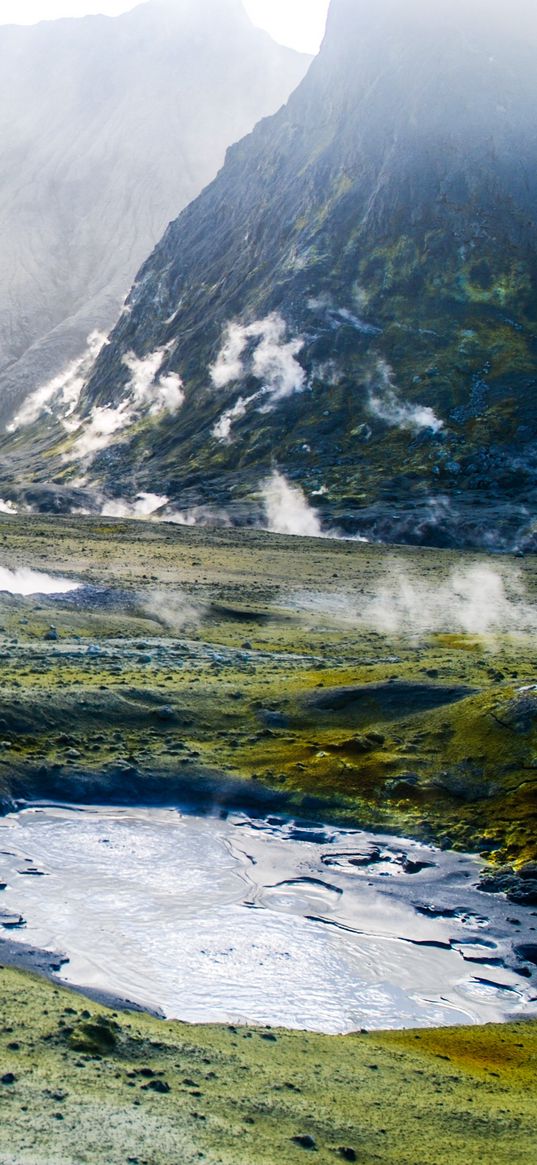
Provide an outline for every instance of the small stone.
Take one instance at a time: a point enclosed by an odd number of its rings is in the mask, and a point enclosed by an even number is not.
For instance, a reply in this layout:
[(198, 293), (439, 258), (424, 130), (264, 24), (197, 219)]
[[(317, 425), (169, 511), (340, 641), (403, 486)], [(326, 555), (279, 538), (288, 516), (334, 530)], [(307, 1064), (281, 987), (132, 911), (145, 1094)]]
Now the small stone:
[(162, 1094), (166, 1094), (171, 1092), (170, 1085), (163, 1081), (156, 1079), (157, 1080), (152, 1080), (146, 1085), (144, 1085), (142, 1090), (151, 1090), (157, 1093)]
[(175, 712), (172, 706), (162, 706), (155, 711), (155, 717), (161, 722), (170, 722), (175, 720)]
[(304, 1135), (299, 1135), (292, 1138), (292, 1142), (304, 1149), (309, 1151), (316, 1150), (317, 1147), (314, 1139), (311, 1135), (308, 1134)]
[(537, 944), (533, 943), (527, 943), (516, 947), (515, 952), (520, 958), (537, 966)]

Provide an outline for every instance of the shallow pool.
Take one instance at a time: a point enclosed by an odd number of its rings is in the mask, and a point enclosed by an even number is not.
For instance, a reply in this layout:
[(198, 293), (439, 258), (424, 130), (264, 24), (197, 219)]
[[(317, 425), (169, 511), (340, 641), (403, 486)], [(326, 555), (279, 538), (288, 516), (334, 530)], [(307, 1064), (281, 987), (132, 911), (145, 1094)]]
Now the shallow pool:
[(474, 890), (479, 864), (465, 856), (445, 853), (404, 840), (351, 831), (300, 825), (277, 817), (257, 822), (245, 815), (199, 816), (170, 809), (46, 807), (31, 807), (0, 820), (0, 913), (12, 939), (67, 956), (60, 977), (67, 982), (109, 992), (183, 1020), (241, 1022), (277, 1025), (337, 1033), (351, 1030), (482, 1022), (535, 1013), (534, 984), (505, 964), (513, 963), (512, 947), (534, 920), (530, 911), (516, 907), (518, 925), (509, 921), (514, 906)]

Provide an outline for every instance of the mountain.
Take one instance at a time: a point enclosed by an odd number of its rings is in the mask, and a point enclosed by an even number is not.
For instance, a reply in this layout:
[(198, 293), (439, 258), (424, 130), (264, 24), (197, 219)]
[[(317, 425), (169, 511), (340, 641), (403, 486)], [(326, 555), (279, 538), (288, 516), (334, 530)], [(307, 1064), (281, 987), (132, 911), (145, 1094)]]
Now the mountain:
[(222, 164), (227, 146), (248, 132), (263, 115), (275, 112), (306, 72), (309, 58), (282, 47), (251, 24), (239, 0), (153, 0), (115, 19), (100, 16), (45, 22), (32, 27), (2, 26), (0, 34), (0, 420), (13, 413), (23, 397), (59, 373), (68, 361), (80, 357), (93, 330), (110, 331), (138, 268), (174, 216), (202, 190)]
[[(63, 459), (55, 482), (128, 499), (155, 494), (194, 521), (207, 513), (230, 522), (255, 522), (270, 500), (264, 483), (277, 466), (283, 504), (307, 502), (287, 485), (299, 486), (323, 526), (356, 535), (442, 545), (529, 549), (536, 546), (531, 510), (536, 499), (537, 449), (537, 120), (537, 20), (526, 0), (486, 8), (479, 0), (399, 1), (333, 0), (321, 53), (285, 107), (230, 150), (218, 178), (175, 220), (137, 276), (125, 310), (96, 363), (66, 437), (51, 420), (48, 461), (35, 472), (43, 485), (57, 457)], [(14, 452), (29, 439), (19, 429)]]

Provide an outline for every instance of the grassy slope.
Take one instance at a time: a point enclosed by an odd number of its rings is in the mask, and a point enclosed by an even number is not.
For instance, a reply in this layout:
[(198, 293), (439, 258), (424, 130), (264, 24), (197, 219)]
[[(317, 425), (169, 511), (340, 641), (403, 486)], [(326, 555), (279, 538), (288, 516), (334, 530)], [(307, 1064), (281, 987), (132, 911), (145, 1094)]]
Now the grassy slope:
[[(492, 1151), (497, 1165), (532, 1165), (537, 1148), (535, 1129), (537, 1026), (526, 1024), (482, 1029), (392, 1033), (335, 1038), (279, 1031), (187, 1026), (126, 1013), (116, 1015), (48, 983), (5, 970), (0, 973), (4, 1025), (0, 1030), (0, 1072), (17, 1077), (13, 1083), (0, 1083), (0, 1162), (4, 1165), (70, 1165), (98, 1162), (108, 1165), (189, 1165), (197, 1161), (226, 1165), (294, 1165), (310, 1155), (321, 1165), (347, 1159), (370, 1165), (435, 1165), (448, 1158), (452, 1165), (480, 1165)], [(317, 1150), (307, 1150), (292, 1140), (304, 1136), (314, 1137)], [(170, 1091), (154, 1091), (155, 1081), (168, 1087)]]
[[(111, 611), (0, 597), (2, 688), (0, 696), (0, 794), (22, 796), (141, 797), (150, 780), (154, 796), (174, 797), (180, 784), (196, 782), (202, 772), (248, 782), (248, 788), (266, 786), (306, 812), (322, 811), (346, 820), (407, 831), (491, 854), (495, 860), (535, 859), (535, 761), (537, 716), (519, 732), (504, 726), (505, 710), (535, 675), (532, 638), (500, 636), (491, 642), (466, 634), (426, 634), (416, 640), (384, 635), (325, 614), (297, 612), (295, 598), (304, 592), (323, 604), (367, 601), (390, 571), (437, 587), (455, 566), (476, 564), (475, 556), (271, 537), (253, 532), (189, 530), (144, 524), (32, 517), (0, 520), (0, 548), (2, 564), (63, 571), (126, 592), (125, 603)], [(351, 708), (324, 714), (310, 701), (334, 688), (391, 680), (465, 686), (474, 693), (448, 706), (416, 713), (404, 705), (393, 716), (382, 698), (361, 718)], [(518, 563), (530, 598), (537, 589), (534, 560)], [(51, 622), (57, 627), (58, 642), (44, 641)]]
[[(393, 641), (322, 616), (298, 616), (289, 597), (297, 590), (336, 596), (358, 589), (367, 597), (387, 568), (386, 551), (377, 548), (118, 523), (1, 518), (1, 564), (57, 570), (126, 591), (125, 603), (112, 611), (47, 606), (47, 602), (1, 596), (0, 787), (5, 799), (12, 795), (141, 797), (153, 772), (153, 794), (173, 797), (179, 779), (197, 785), (203, 772), (239, 778), (245, 791), (262, 784), (296, 799), (323, 796), (325, 813), (441, 837), (448, 832), (456, 844), (491, 846), (519, 858), (534, 855), (534, 781), (526, 763), (535, 742), (531, 734), (506, 732), (489, 713), (533, 673), (532, 643), (505, 639), (488, 644), (464, 635), (431, 636), (421, 642)], [(0, 1079), (0, 1165), (125, 1165), (186, 1165), (200, 1161), (225, 1165), (287, 1165), (311, 1153), (320, 1163), (344, 1160), (399, 1165), (480, 1164), (493, 1148), (497, 1165), (531, 1165), (537, 1148), (534, 1126), (537, 1029), (534, 1025), (436, 1032), (359, 1035), (347, 1038), (162, 1023), (148, 1016), (111, 1013), (45, 981), (1, 969)], [(382, 704), (367, 727), (305, 711), (304, 697), (346, 684), (385, 680), (391, 677), (479, 687), (479, 694), (442, 709), (385, 722)], [(461, 557), (403, 550), (390, 552), (390, 568), (438, 582)], [(387, 783), (412, 768), (420, 781), (404, 795), (386, 797)], [(374, 732), (373, 750), (358, 754), (345, 742)], [(267, 709), (286, 715), (287, 727), (265, 726)], [(535, 568), (530, 560), (523, 565), (527, 589), (535, 592)], [(316, 1151), (292, 1141), (304, 1135), (315, 1138)], [(158, 594), (159, 623), (147, 608)], [(170, 1092), (145, 1087), (157, 1080), (169, 1084)], [(43, 639), (53, 621), (59, 641)], [(173, 708), (171, 719), (158, 717), (161, 707)]]

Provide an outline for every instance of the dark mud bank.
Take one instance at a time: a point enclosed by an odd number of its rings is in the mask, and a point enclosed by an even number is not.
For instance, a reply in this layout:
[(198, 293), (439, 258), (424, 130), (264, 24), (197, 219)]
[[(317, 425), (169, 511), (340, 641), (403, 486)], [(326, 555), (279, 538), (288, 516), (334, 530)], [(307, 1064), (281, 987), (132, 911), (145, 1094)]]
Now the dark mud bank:
[[(55, 765), (10, 770), (11, 796), (0, 798), (0, 817), (29, 804), (56, 802), (83, 805), (87, 807), (113, 805), (135, 808), (142, 806), (155, 807), (182, 806), (186, 811), (204, 814), (237, 811), (261, 818), (272, 813), (296, 815), (309, 827), (320, 828), (319, 821), (361, 829), (370, 827), (370, 818), (362, 818), (344, 797), (323, 798), (297, 792), (292, 793), (272, 788), (257, 780), (239, 780), (189, 765), (187, 772), (179, 773), (173, 769), (142, 771), (128, 764), (114, 763), (98, 772)], [(537, 862), (527, 862), (516, 868), (507, 864), (497, 868), (484, 864), (478, 889), (485, 894), (503, 895), (514, 904), (537, 907)], [(408, 838), (431, 844), (439, 843), (442, 849), (449, 848), (427, 820), (409, 826), (404, 833)], [(390, 829), (381, 827), (380, 832), (391, 833)]]

